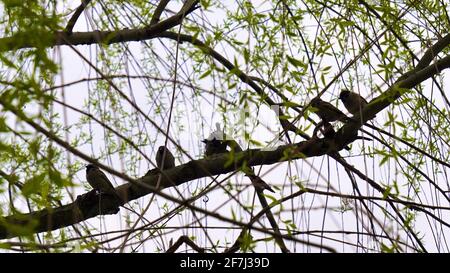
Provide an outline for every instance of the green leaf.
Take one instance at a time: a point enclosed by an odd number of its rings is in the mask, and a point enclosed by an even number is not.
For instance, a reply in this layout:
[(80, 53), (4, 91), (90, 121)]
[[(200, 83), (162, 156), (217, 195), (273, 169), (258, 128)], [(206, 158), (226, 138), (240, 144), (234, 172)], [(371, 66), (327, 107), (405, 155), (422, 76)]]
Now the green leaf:
[(383, 243), (381, 243), (381, 252), (386, 253), (394, 253), (395, 247), (393, 247), (395, 246), (389, 247)]
[(32, 177), (32, 178), (25, 181), (23, 186), (22, 189), (22, 193), (26, 196), (30, 196), (31, 194), (40, 193), (42, 189), (43, 185), (43, 182), (46, 176), (45, 174), (39, 174), (39, 175)]
[(210, 75), (212, 73), (212, 69), (210, 69), (206, 71), (201, 75), (200, 74), (199, 79), (203, 79)]
[(292, 64), (293, 66), (298, 67), (305, 68), (306, 70), (307, 66), (303, 61), (302, 63), (302, 61), (289, 56), (287, 56), (287, 58), (288, 62)]

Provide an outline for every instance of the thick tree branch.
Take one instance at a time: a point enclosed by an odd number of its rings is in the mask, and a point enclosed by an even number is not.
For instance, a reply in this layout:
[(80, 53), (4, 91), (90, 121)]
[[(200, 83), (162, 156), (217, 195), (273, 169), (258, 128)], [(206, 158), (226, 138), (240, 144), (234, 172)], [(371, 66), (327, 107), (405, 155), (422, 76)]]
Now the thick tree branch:
[[(136, 29), (125, 29), (117, 31), (104, 31), (82, 32), (69, 33), (65, 31), (58, 31), (53, 34), (53, 38), (47, 41), (47, 46), (50, 47), (61, 45), (103, 44), (110, 44), (131, 41), (141, 41), (157, 37), (161, 33), (172, 28), (180, 24), (183, 18), (196, 9), (197, 0), (187, 0), (178, 13), (167, 19), (147, 27)], [(23, 33), (18, 33), (11, 37), (0, 38), (0, 52), (15, 50), (23, 48), (31, 48), (37, 46), (37, 45), (30, 43), (28, 37), (29, 34)], [(42, 40), (38, 46), (42, 46)]]
[(416, 69), (420, 69), (419, 70), (424, 68), (430, 64), (434, 58), (436, 58), (439, 53), (450, 44), (450, 34), (447, 34), (447, 35), (440, 39), (427, 50), (419, 62), (416, 67)]

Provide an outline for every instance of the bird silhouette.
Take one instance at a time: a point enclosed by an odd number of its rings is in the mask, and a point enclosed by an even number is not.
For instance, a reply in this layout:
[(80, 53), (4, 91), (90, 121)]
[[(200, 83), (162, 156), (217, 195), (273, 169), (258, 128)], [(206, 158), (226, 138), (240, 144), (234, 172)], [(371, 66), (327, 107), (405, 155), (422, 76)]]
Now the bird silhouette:
[(339, 120), (340, 121), (345, 121), (349, 119), (344, 113), (330, 103), (324, 101), (317, 97), (313, 99), (312, 99), (310, 103), (310, 105), (314, 108), (314, 113), (320, 117), (323, 121), (324, 122), (331, 122)]
[(101, 194), (107, 194), (115, 197), (119, 201), (123, 201), (121, 197), (116, 192), (114, 187), (110, 181), (107, 177), (96, 165), (92, 164), (88, 164), (86, 167), (86, 178), (87, 182), (91, 185), (91, 187)]
[(171, 168), (175, 167), (175, 159), (172, 153), (164, 146), (160, 146), (156, 154), (156, 160), (158, 168), (159, 168), (162, 170), (170, 169)]

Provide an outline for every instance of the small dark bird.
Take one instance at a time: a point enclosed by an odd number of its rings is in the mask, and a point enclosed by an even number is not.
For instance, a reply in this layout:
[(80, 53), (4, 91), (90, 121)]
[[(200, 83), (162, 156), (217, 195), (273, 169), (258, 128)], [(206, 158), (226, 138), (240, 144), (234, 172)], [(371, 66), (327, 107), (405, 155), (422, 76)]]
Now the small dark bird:
[(214, 137), (211, 139), (205, 139), (201, 141), (204, 143), (205, 143), (205, 154), (206, 156), (210, 156), (216, 154), (225, 153), (229, 151), (227, 151), (228, 141), (224, 140), (219, 140)]
[[(322, 126), (321, 131), (324, 137), (328, 139), (334, 139), (336, 135), (336, 132), (333, 127), (329, 122), (327, 122)], [(350, 148), (349, 146), (345, 146), (344, 149), (349, 150), (350, 150)]]
[(330, 103), (324, 101), (317, 97), (313, 99), (312, 98), (310, 105), (315, 108), (316, 108), (315, 113), (316, 114), (324, 121), (322, 122), (331, 122), (339, 120), (340, 121), (344, 121), (349, 119), (344, 113)]
[(112, 184), (106, 176), (98, 167), (93, 164), (88, 164), (86, 167), (86, 177), (87, 181), (91, 186), (94, 189), (101, 194), (106, 194), (114, 196), (119, 200), (122, 201), (122, 199), (117, 193), (115, 190), (114, 186)]
[(339, 99), (343, 102), (345, 107), (350, 113), (354, 115), (361, 112), (366, 106), (368, 103), (363, 97), (356, 93), (348, 90), (342, 90), (339, 96)]
[(325, 138), (329, 138), (330, 139), (335, 137), (336, 133), (332, 125), (328, 122), (326, 122), (325, 124), (324, 122), (323, 129), (322, 134), (323, 134)]
[[(325, 138), (330, 139), (334, 139), (336, 136), (336, 132), (333, 127), (330, 123), (326, 122), (319, 129)], [(360, 136), (356, 136), (356, 139), (372, 141), (372, 139), (366, 137)], [(349, 146), (345, 146), (344, 149), (349, 150), (350, 150), (350, 148)], [(314, 136), (316, 136), (316, 132), (315, 131)]]
[(252, 184), (258, 192), (259, 191), (267, 190), (272, 192), (275, 193), (275, 191), (263, 180), (258, 176), (253, 174), (249, 174), (247, 175), (251, 181)]
[(164, 146), (160, 146), (156, 154), (156, 160), (158, 168), (159, 168), (162, 170), (170, 169), (171, 168), (175, 167), (175, 159), (172, 153)]

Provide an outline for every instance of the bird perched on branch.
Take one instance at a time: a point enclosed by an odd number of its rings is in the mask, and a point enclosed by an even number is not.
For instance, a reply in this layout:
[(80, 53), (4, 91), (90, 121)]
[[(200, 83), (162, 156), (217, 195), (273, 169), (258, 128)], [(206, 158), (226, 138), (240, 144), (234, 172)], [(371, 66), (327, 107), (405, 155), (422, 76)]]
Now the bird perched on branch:
[(164, 146), (160, 146), (156, 154), (156, 160), (158, 168), (159, 168), (162, 170), (169, 169), (175, 167), (175, 159), (172, 153)]
[[(329, 122), (325, 122), (322, 128), (321, 127), (321, 131), (324, 137), (328, 139), (334, 139), (336, 135), (336, 132), (333, 127)], [(345, 146), (344, 149), (349, 150), (350, 150), (350, 148), (349, 146)]]
[(101, 194), (107, 194), (115, 197), (119, 201), (123, 202), (122, 198), (119, 196), (115, 190), (114, 186), (112, 184), (106, 176), (96, 165), (92, 164), (88, 164), (86, 167), (86, 177), (87, 181), (91, 186), (94, 189)]
[(339, 96), (339, 99), (343, 102), (345, 107), (350, 113), (354, 115), (361, 112), (367, 105), (368, 103), (363, 97), (356, 93), (345, 89), (343, 90), (342, 90)]
[(205, 144), (205, 154), (206, 156), (210, 156), (214, 154), (218, 154), (228, 152), (227, 150), (228, 142), (225, 140), (216, 139), (214, 136), (212, 139), (205, 139), (201, 141)]
[[(324, 137), (324, 138), (329, 139), (334, 139), (336, 136), (336, 132), (333, 127), (329, 122), (323, 122), (322, 126), (316, 128), (313, 133), (314, 137), (317, 137), (317, 132), (320, 131)], [(372, 139), (366, 137), (360, 136), (356, 136), (356, 139), (372, 141)], [(350, 147), (348, 145), (343, 148), (350, 151)]]
[(330, 103), (324, 101), (317, 97), (315, 97), (315, 98), (311, 100), (310, 104), (314, 109), (315, 107), (315, 111), (314, 113), (318, 115), (323, 121), (324, 122), (331, 122), (339, 120), (340, 121), (344, 121), (349, 119), (344, 113)]
[(228, 152), (227, 147), (230, 143), (226, 140), (226, 136), (219, 123), (216, 123), (216, 130), (211, 133), (207, 139), (202, 140), (202, 141), (205, 145), (205, 156), (210, 156), (215, 154), (219, 154)]

